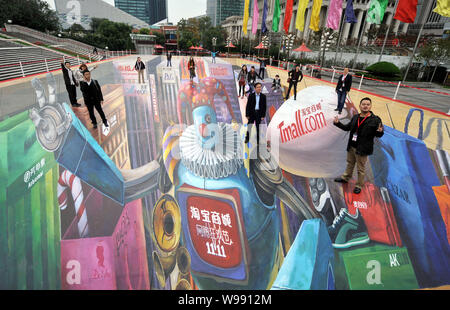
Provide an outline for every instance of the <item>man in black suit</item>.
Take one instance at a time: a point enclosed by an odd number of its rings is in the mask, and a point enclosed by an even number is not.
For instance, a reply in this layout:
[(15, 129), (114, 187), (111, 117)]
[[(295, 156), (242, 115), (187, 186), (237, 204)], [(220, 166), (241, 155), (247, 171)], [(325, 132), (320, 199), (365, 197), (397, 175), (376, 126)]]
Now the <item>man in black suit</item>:
[(94, 113), (94, 106), (97, 111), (102, 119), (103, 122), (106, 127), (109, 127), (107, 120), (101, 106), (103, 103), (103, 97), (102, 93), (101, 88), (97, 80), (91, 79), (91, 73), (88, 71), (84, 71), (83, 75), (85, 76), (86, 82), (81, 81), (81, 90), (83, 94), (84, 101), (88, 109), (90, 118), (92, 122), (94, 129), (97, 128), (97, 122)]
[(76, 89), (79, 85), (78, 81), (77, 80), (74, 75), (73, 71), (71, 70), (71, 66), (70, 62), (66, 61), (64, 64), (62, 61), (61, 66), (64, 80), (71, 104), (74, 107), (80, 107), (81, 105), (77, 103)]
[(347, 93), (350, 91), (352, 83), (352, 77), (349, 73), (348, 75), (349, 69), (345, 67), (343, 74), (339, 77), (336, 88), (336, 92), (338, 96), (338, 105), (335, 111), (339, 111), (338, 112), (340, 115), (344, 106), (345, 102)]
[(301, 69), (300, 71), (300, 66), (301, 65), (297, 64), (294, 69), (291, 70), (288, 74), (288, 79), (289, 85), (288, 92), (287, 92), (285, 100), (288, 100), (290, 95), (290, 92), (292, 88), (293, 85), (294, 89), (294, 100), (296, 100), (297, 90), (297, 84), (303, 79), (303, 75)]
[(257, 134), (257, 143), (259, 148), (259, 126), (261, 122), (265, 117), (266, 113), (266, 96), (261, 93), (262, 88), (262, 84), (258, 82), (255, 85), (255, 92), (249, 95), (246, 107), (246, 117), (248, 120), (248, 129), (247, 134), (245, 139), (245, 143), (249, 143), (249, 138), (251, 127), (254, 123), (256, 124)]

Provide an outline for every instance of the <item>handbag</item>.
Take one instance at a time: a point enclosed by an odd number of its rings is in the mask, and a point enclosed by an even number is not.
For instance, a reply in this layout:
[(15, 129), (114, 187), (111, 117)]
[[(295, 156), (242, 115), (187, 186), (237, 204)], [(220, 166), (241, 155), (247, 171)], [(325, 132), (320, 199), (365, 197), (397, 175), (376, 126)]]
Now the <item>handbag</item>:
[[(432, 187), (441, 185), (437, 176), (427, 148), (424, 142), (407, 134), (385, 126), (385, 133), (383, 137), (375, 141), (374, 148), (374, 154), (369, 158), (374, 172), (374, 183), (379, 187), (387, 187), (402, 240), (408, 250), (420, 287), (434, 287), (450, 283), (450, 246), (448, 242), (444, 222)], [(421, 111), (417, 109), (411, 109), (407, 117), (406, 130), (409, 124), (409, 119), (414, 111)], [(419, 137), (422, 137), (423, 111), (422, 118), (419, 124)]]

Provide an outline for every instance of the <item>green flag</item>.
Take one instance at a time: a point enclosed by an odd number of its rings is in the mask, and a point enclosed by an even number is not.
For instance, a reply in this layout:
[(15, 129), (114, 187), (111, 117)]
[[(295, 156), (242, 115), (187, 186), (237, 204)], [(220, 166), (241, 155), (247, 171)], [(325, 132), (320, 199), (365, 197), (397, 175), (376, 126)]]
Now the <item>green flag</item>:
[(381, 24), (382, 21), (385, 13), (386, 8), (388, 4), (388, 0), (371, 0), (368, 6), (367, 17), (367, 21), (368, 23)]
[(272, 29), (274, 32), (278, 32), (279, 28), (279, 23), (280, 19), (281, 11), (279, 0), (275, 0), (274, 9), (274, 11), (272, 23)]

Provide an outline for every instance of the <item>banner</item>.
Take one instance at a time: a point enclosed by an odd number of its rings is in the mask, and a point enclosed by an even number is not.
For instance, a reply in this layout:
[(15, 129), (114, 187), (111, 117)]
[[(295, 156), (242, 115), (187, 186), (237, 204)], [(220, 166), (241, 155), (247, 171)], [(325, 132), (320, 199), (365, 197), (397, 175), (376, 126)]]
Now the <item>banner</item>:
[(310, 29), (316, 32), (319, 31), (320, 13), (321, 8), (322, 4), (322, 0), (314, 0), (312, 10), (311, 20), (310, 25)]
[(272, 29), (274, 32), (278, 32), (279, 28), (279, 24), (281, 11), (279, 0), (275, 0), (274, 11), (272, 23)]
[(340, 29), (339, 28), (342, 12), (342, 0), (331, 0), (329, 7), (327, 22), (327, 27), (336, 30)]
[(417, 13), (417, 8), (418, 0), (399, 0), (396, 12), (395, 11), (394, 19), (396, 19), (405, 23), (414, 23), (415, 18)]
[(257, 32), (258, 22), (259, 16), (258, 1), (255, 0), (254, 3), (253, 13), (252, 28), (252, 34), (256, 34)]
[(353, 0), (347, 0), (347, 3), (345, 12), (346, 18), (345, 22), (350, 23), (357, 23), (357, 19), (354, 12), (353, 5)]
[(382, 20), (383, 20), (386, 8), (388, 4), (388, 0), (371, 0), (367, 13), (367, 22), (370, 23), (377, 24), (381, 24)]
[(261, 27), (262, 33), (266, 33), (268, 30), (266, 24), (266, 20), (267, 16), (268, 8), (267, 0), (264, 0), (264, 5), (263, 12), (262, 23)]
[(285, 15), (284, 20), (284, 29), (287, 35), (288, 32), (289, 34), (289, 29), (291, 21), (293, 10), (293, 0), (287, 0), (286, 5)]
[(247, 34), (247, 30), (249, 15), (249, 1), (251, 0), (245, 0), (244, 12), (243, 25), (243, 30), (244, 34)]
[(309, 0), (298, 0), (300, 1), (298, 7), (296, 21), (296, 29), (301, 30), (299, 31), (304, 31), (305, 16), (305, 12), (309, 2)]
[(437, 4), (434, 10), (432, 11), (438, 14), (446, 17), (450, 17), (450, 2), (447, 0), (437, 0)]

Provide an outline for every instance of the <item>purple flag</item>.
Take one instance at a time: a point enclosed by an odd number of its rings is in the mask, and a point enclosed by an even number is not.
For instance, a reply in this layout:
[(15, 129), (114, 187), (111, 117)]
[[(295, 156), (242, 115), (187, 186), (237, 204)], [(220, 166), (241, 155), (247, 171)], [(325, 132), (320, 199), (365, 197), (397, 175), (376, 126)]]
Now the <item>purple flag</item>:
[(338, 31), (342, 13), (342, 0), (331, 0), (329, 5), (329, 9), (327, 21), (327, 27)]
[(261, 27), (262, 33), (263, 33), (267, 32), (266, 21), (268, 9), (267, 0), (264, 0), (264, 5), (263, 12), (262, 23)]
[(347, 4), (345, 13), (346, 15), (346, 22), (349, 23), (357, 23), (357, 19), (354, 12), (353, 5), (353, 1), (351, 0), (347, 0)]

